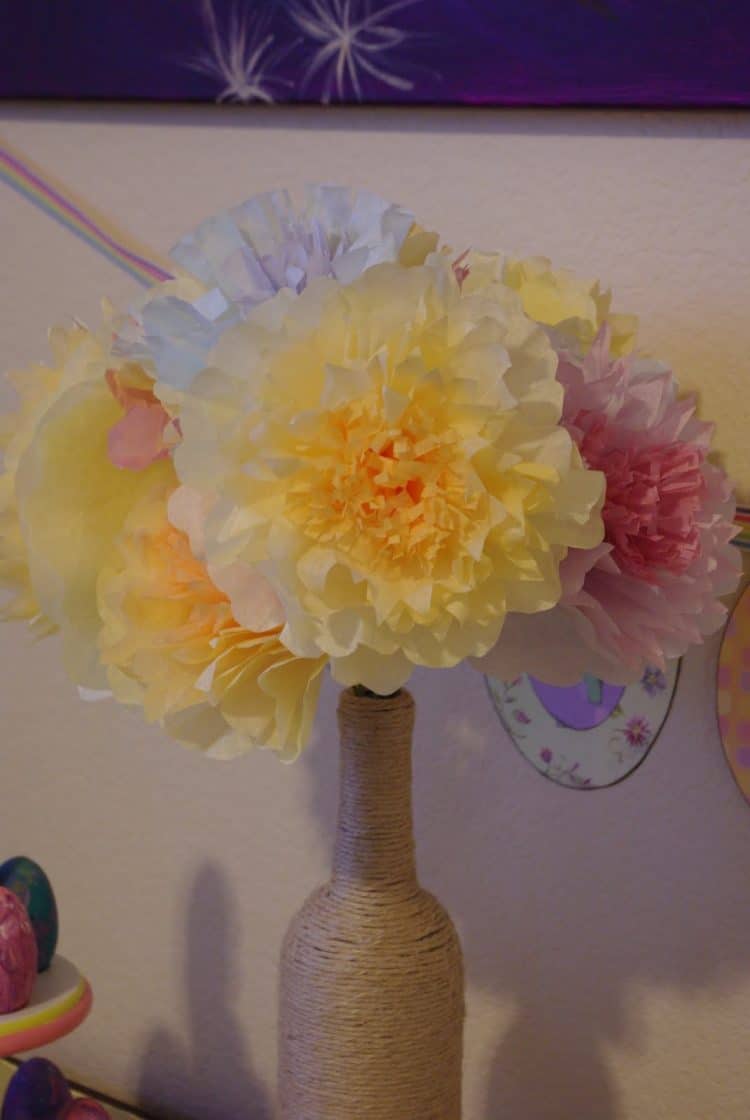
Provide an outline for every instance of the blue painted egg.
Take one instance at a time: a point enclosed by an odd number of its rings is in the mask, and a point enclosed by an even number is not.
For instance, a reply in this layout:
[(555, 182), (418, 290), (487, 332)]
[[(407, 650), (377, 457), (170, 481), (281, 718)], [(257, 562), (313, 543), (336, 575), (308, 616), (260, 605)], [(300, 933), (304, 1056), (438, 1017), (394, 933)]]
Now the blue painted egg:
[(60, 1117), (60, 1120), (110, 1120), (110, 1116), (106, 1109), (98, 1102), (92, 1099), (86, 1098), (78, 1098), (69, 1103)]
[(57, 1067), (45, 1058), (33, 1058), (23, 1063), (14, 1074), (8, 1086), (0, 1115), (0, 1120), (57, 1120), (70, 1101), (71, 1094), (65, 1078)]
[(42, 972), (49, 968), (56, 949), (59, 929), (56, 900), (49, 879), (41, 867), (30, 858), (19, 856), (6, 860), (0, 867), (0, 885), (13, 892), (24, 904), (28, 912), (37, 942), (38, 952), (38, 971)]

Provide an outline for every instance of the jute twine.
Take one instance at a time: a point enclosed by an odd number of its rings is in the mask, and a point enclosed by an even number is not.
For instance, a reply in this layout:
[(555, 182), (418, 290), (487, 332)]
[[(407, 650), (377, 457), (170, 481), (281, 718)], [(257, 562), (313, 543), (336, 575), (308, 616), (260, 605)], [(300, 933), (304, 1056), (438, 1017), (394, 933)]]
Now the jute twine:
[(411, 806), (411, 739), (415, 703), (406, 691), (390, 698), (356, 696), (350, 691), (343, 693), (338, 707), (341, 742), (341, 787), (333, 876), (328, 884), (313, 894), (290, 925), (281, 956), (279, 1095), (282, 1120), (460, 1120), (463, 1013), (463, 968), (459, 941), (449, 917), (437, 901), (417, 885)]

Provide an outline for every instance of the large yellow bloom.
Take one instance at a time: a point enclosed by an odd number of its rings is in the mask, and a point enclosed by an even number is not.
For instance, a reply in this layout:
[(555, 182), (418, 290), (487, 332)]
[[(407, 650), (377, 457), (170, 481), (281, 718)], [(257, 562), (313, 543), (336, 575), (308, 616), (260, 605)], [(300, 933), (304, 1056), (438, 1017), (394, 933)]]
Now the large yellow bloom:
[(69, 388), (103, 374), (104, 365), (104, 349), (101, 339), (83, 327), (75, 326), (69, 329), (57, 328), (50, 332), (49, 340), (53, 359), (51, 365), (37, 364), (8, 374), (7, 379), (15, 390), (18, 400), (17, 410), (0, 416), (0, 448), (3, 453), (3, 472), (0, 476), (0, 582), (10, 595), (3, 608), (3, 618), (27, 619), (39, 634), (54, 630), (54, 623), (43, 614), (31, 585), (27, 548), (21, 529), (16, 498), (16, 476), (21, 458), (31, 443), (41, 418)]
[(40, 630), (61, 629), (66, 667), (77, 684), (94, 689), (107, 685), (96, 647), (99, 624), (95, 588), (99, 570), (113, 552), (116, 537), (134, 503), (160, 479), (176, 480), (170, 459), (162, 459), (141, 470), (123, 470), (113, 464), (109, 442), (127, 416), (127, 391), (145, 394), (152, 379), (138, 366), (112, 357), (108, 323), (98, 335), (81, 326), (51, 332), (54, 362), (50, 367), (38, 365), (10, 376), (19, 396), (19, 410), (5, 418), (4, 471), (0, 485), (0, 576), (14, 587), (15, 595), (6, 609), (12, 617), (28, 617)]
[(464, 292), (446, 259), (436, 256), (409, 270), (392, 263), (373, 267), (345, 288), (326, 280), (315, 281), (295, 300), (280, 294), (226, 334), (182, 404), (183, 443), (175, 455), (179, 475), (190, 486), (218, 499), (207, 521), (206, 558), (214, 566), (244, 564), (263, 573), (274, 586), (287, 614), (282, 643), (303, 659), (328, 655), (340, 683), (361, 683), (382, 694), (402, 685), (414, 664), (447, 667), (492, 648), (508, 611), (548, 610), (560, 598), (558, 567), (569, 546), (590, 547), (601, 540), (602, 475), (586, 471), (568, 434), (560, 427), (561, 390), (555, 379), (556, 360), (544, 332), (523, 316), (518, 296), (498, 280)]
[(602, 290), (598, 282), (588, 281), (565, 269), (554, 269), (548, 259), (541, 257), (522, 259), (506, 258), (503, 276), (506, 283), (520, 294), (525, 313), (532, 319), (547, 326), (556, 328), (573, 339), (587, 351), (605, 320), (611, 328), (611, 352), (618, 357), (633, 349), (637, 327), (637, 318), (632, 315), (611, 313), (611, 293)]
[(213, 583), (205, 567), (193, 554), (187, 534), (170, 522), (167, 515), (171, 485), (161, 486), (143, 498), (128, 515), (115, 554), (98, 577), (99, 610), (102, 622), (99, 644), (113, 694), (125, 703), (142, 703), (147, 719), (163, 723), (178, 739), (225, 758), (255, 745), (271, 747), (286, 757), (295, 757), (309, 736), (326, 658), (298, 659), (279, 642), (280, 625), (259, 634), (248, 630), (235, 622), (227, 596)]

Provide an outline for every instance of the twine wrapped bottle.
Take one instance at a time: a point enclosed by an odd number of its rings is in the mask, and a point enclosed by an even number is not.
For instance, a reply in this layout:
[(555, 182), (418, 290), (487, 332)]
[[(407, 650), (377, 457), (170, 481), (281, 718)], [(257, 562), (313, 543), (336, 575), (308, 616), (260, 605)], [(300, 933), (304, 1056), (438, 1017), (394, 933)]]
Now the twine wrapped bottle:
[(356, 695), (351, 689), (341, 694), (338, 711), (341, 742), (341, 789), (332, 879), (310, 897), (290, 925), (282, 950), (280, 1008), (279, 1091), (281, 1120), (460, 1120), (464, 998), (461, 948), (452, 922), (440, 904), (417, 884), (411, 802), (411, 742), (415, 702), (405, 690), (389, 698)]

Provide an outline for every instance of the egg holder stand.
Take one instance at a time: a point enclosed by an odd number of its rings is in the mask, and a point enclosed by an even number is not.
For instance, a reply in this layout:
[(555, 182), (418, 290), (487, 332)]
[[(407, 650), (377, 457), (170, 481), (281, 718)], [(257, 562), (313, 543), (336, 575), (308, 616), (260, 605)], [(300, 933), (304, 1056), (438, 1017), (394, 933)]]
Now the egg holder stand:
[(0, 1015), (0, 1059), (48, 1045), (77, 1029), (89, 1014), (93, 1000), (91, 986), (74, 965), (63, 956), (56, 955), (49, 969), (37, 976), (30, 1002), (21, 1010)]

